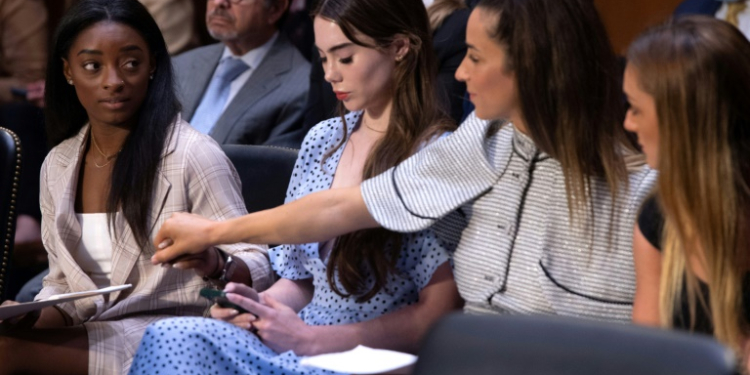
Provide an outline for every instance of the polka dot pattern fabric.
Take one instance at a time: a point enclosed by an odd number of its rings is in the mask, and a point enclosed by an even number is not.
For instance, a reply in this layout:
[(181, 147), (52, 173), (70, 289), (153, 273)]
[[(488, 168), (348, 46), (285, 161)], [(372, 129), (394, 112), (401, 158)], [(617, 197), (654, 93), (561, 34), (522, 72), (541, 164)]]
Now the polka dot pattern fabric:
[[(155, 323), (147, 329), (131, 368), (131, 374), (286, 374), (332, 374), (326, 371), (299, 365), (299, 357), (292, 352), (277, 353), (267, 347), (256, 335), (227, 323), (206, 318), (172, 318)], [(319, 244), (283, 245), (270, 250), (269, 254), (273, 268), (281, 277), (294, 280), (313, 279), (314, 298), (298, 315), (308, 325), (340, 325), (366, 321), (397, 310), (418, 301), (419, 292), (427, 285), (437, 267), (449, 260), (449, 253), (430, 229), (413, 234), (405, 235), (402, 242), (402, 250), (396, 265), (397, 272), (390, 275), (386, 286), (367, 302), (357, 303), (354, 297), (343, 297), (333, 292), (326, 278), (327, 264), (319, 257)], [(324, 156), (342, 141), (344, 125), (340, 118), (334, 118), (320, 123), (309, 132), (305, 139), (290, 182), (286, 201), (290, 202), (313, 192), (329, 189), (333, 181), (334, 174), (344, 148), (345, 143), (323, 163)], [(349, 135), (361, 116), (361, 111), (347, 114), (346, 123)], [(374, 280), (368, 276), (367, 286)]]
[[(449, 259), (449, 254), (430, 229), (417, 233), (404, 235), (401, 254), (396, 266), (398, 273), (390, 275), (388, 285), (368, 302), (358, 304), (351, 298), (341, 297), (332, 290), (327, 280), (327, 263), (320, 259), (319, 251), (320, 243), (313, 243), (298, 245), (283, 245), (270, 250), (269, 254), (273, 268), (281, 277), (294, 280), (313, 278), (315, 290), (313, 300), (299, 314), (307, 324), (325, 325), (354, 323), (371, 319), (417, 301), (419, 292), (428, 283), (437, 267)], [(335, 172), (346, 144), (346, 142), (325, 160), (325, 156), (341, 142), (343, 135), (343, 123), (340, 118), (332, 118), (319, 124), (310, 131), (303, 142), (299, 157), (294, 168), (287, 194), (286, 203), (299, 199), (308, 194), (329, 189), (332, 185)], [(347, 134), (351, 134), (361, 117), (362, 112), (352, 112), (346, 116)], [(375, 279), (368, 277), (364, 285), (372, 285)], [(338, 290), (345, 290), (339, 283)]]
[(255, 374), (259, 375), (330, 374), (335, 373), (314, 368), (299, 366), (299, 358), (291, 351), (277, 354), (262, 343), (256, 335), (228, 323), (214, 319), (187, 317), (161, 320), (147, 329), (130, 370), (130, 374), (144, 374), (159, 375), (164, 374), (199, 375)]

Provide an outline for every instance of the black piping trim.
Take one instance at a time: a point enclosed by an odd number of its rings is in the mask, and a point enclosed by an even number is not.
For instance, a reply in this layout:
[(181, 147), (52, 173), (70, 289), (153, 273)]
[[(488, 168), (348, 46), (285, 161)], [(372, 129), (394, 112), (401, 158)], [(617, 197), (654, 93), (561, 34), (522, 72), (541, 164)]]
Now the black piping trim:
[(628, 302), (611, 300), (595, 297), (589, 296), (575, 291), (561, 284), (550, 274), (541, 261), (539, 261), (539, 265), (549, 280), (551, 281), (558, 287), (569, 293), (591, 300), (599, 302), (613, 304), (629, 306), (634, 304), (632, 302)]
[(411, 215), (421, 219), (437, 221), (441, 218), (437, 218), (426, 216), (420, 215), (415, 212), (407, 206), (397, 185), (396, 181), (396, 171), (399, 165), (393, 167), (391, 179), (394, 189), (398, 198), (401, 202), (406, 211), (410, 213)]

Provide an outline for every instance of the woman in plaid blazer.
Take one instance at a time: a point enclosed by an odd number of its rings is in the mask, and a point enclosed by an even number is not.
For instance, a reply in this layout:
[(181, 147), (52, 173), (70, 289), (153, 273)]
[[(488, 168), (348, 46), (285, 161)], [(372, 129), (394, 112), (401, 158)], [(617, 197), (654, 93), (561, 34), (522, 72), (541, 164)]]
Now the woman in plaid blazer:
[[(186, 211), (222, 220), (246, 214), (237, 172), (215, 142), (196, 131), (178, 117), (180, 107), (173, 90), (171, 65), (164, 41), (154, 20), (138, 2), (123, 0), (85, 0), (72, 7), (57, 30), (47, 76), (46, 89), (48, 133), (54, 147), (46, 159), (41, 174), (42, 237), (49, 256), (50, 272), (37, 299), (44, 299), (57, 294), (90, 290), (110, 285), (133, 284), (132, 289), (56, 305), (11, 325), (5, 324), (0, 334), (0, 373), (95, 374), (126, 373), (146, 325), (167, 316), (201, 315), (208, 306), (198, 292), (209, 283), (199, 276), (218, 277), (229, 254), (238, 266), (231, 279), (263, 290), (273, 281), (265, 246), (242, 244), (212, 248), (173, 264), (179, 268), (195, 268), (195, 273), (151, 264), (153, 234), (172, 213)], [(44, 361), (32, 359), (43, 354)], [(33, 323), (33, 330), (23, 328)]]

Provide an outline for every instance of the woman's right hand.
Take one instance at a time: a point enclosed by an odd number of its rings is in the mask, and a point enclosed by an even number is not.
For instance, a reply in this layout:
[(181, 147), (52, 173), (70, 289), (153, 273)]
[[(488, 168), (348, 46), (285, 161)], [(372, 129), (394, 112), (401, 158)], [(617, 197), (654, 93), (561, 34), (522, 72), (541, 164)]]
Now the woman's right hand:
[(215, 222), (211, 220), (195, 214), (185, 213), (176, 213), (162, 225), (153, 242), (156, 248), (156, 253), (151, 259), (153, 264), (169, 263), (178, 257), (186, 255), (197, 254), (216, 244), (211, 243), (210, 237), (211, 229)]
[[(240, 313), (235, 309), (230, 307), (226, 308), (222, 307), (215, 303), (210, 310), (211, 316), (215, 319), (221, 320), (232, 324), (247, 330), (254, 331), (252, 323), (257, 319), (255, 315), (250, 313)], [(240, 298), (254, 300), (252, 301), (259, 302), (259, 295), (256, 290), (243, 284), (233, 283), (228, 283), (224, 290), (224, 292), (238, 294)]]

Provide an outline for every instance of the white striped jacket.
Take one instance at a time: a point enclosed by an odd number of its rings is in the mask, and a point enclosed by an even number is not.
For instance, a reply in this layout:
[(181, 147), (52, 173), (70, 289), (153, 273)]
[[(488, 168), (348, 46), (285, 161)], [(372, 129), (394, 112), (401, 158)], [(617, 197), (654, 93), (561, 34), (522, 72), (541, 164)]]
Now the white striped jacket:
[(455, 133), (430, 145), (393, 169), (362, 183), (362, 193), (369, 211), (380, 224), (389, 229), (404, 232), (416, 231), (437, 223), (436, 232), (454, 242), (454, 274), (467, 312), (484, 313), (555, 314), (618, 321), (630, 321), (635, 284), (632, 256), (632, 235), (638, 208), (655, 183), (657, 174), (636, 157), (639, 162), (629, 165), (629, 184), (620, 188), (614, 201), (604, 180), (592, 178), (590, 207), (576, 212), (577, 218), (571, 223), (562, 168), (559, 162), (538, 150), (532, 140), (508, 125), (493, 135), (487, 136), (490, 122), (481, 120), (472, 114)]

